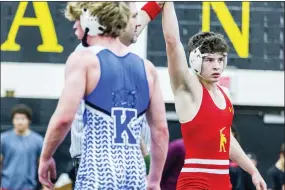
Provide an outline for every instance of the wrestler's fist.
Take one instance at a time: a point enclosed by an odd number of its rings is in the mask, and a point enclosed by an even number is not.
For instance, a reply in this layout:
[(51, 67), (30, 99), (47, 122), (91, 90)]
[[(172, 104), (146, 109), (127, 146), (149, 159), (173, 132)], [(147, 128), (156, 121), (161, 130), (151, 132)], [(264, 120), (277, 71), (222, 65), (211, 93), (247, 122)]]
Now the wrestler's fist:
[(163, 8), (165, 2), (163, 1), (159, 1), (155, 2), (161, 7), (159, 8)]
[(266, 184), (264, 180), (258, 171), (252, 174), (252, 181), (256, 188), (256, 190), (267, 190), (267, 188)]
[(50, 189), (53, 189), (54, 185), (51, 181), (51, 179), (56, 179), (56, 166), (55, 162), (53, 158), (51, 158), (46, 160), (41, 158), (38, 171), (39, 179), (40, 183), (44, 186)]

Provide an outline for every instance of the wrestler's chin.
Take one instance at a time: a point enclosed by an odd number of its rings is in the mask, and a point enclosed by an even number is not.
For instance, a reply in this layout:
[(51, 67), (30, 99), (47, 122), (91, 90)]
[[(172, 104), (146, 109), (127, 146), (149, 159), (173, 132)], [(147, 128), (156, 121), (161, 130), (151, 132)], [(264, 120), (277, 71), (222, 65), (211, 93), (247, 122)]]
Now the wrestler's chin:
[(211, 80), (212, 83), (218, 83), (220, 79), (220, 77), (212, 77)]
[(132, 38), (131, 42), (132, 44), (137, 42), (137, 36), (136, 35)]
[(75, 33), (76, 37), (77, 35), (78, 40), (82, 40), (82, 39), (84, 35), (81, 31), (76, 30)]

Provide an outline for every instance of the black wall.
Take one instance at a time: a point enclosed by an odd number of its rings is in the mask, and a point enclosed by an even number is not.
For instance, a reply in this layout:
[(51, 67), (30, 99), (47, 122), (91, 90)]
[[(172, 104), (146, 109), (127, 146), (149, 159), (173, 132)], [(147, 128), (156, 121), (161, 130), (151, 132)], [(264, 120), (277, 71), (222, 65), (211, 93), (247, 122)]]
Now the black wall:
[[(250, 2), (249, 34), (249, 58), (240, 58), (233, 46), (233, 45), (212, 8), (210, 12), (210, 26), (211, 31), (220, 33), (224, 35), (229, 43), (230, 47), (230, 51), (228, 57), (228, 65), (241, 69), (266, 70), (283, 70), (284, 68), (284, 2)], [(202, 30), (202, 2), (175, 2), (175, 7), (178, 20), (179, 21), (180, 37), (186, 52), (188, 51), (187, 45), (190, 37)], [(165, 43), (163, 35), (157, 35), (162, 33), (161, 15), (148, 25), (147, 58), (152, 61), (155, 65), (165, 67), (167, 62), (165, 47)], [(242, 6), (242, 2), (225, 2), (231, 14), (239, 29), (241, 30)]]
[[(231, 50), (229, 56), (229, 65), (242, 69), (267, 70), (284, 70), (284, 2), (250, 2), (249, 45), (249, 58), (240, 58), (233, 47), (218, 18), (212, 8), (210, 15), (211, 31), (218, 32), (224, 34), (229, 43)], [(36, 49), (42, 42), (39, 27), (35, 26), (21, 26), (17, 34), (16, 42), (21, 45), (21, 50), (17, 51), (1, 51), (1, 61), (10, 62), (52, 63), (64, 64), (68, 56), (74, 49), (77, 45), (78, 41), (75, 36), (72, 28), (72, 24), (64, 18), (63, 11), (67, 3), (63, 2), (48, 2), (48, 7), (50, 11), (57, 36), (58, 42), (63, 48), (63, 52), (59, 53), (49, 52), (40, 52)], [(202, 2), (175, 2), (175, 6), (179, 23), (181, 39), (187, 51), (187, 44), (190, 37), (202, 29)], [(166, 59), (165, 44), (162, 33), (161, 20), (161, 15), (149, 24), (148, 31), (147, 58), (151, 60), (156, 66), (166, 66)], [(1, 44), (6, 40), (12, 23), (15, 17), (16, 12), (18, 8), (19, 2), (0, 2), (1, 10)], [(241, 29), (242, 7), (242, 2), (226, 2), (227, 7), (239, 29)], [(35, 13), (33, 3), (29, 2), (25, 12), (24, 17), (35, 17)]]

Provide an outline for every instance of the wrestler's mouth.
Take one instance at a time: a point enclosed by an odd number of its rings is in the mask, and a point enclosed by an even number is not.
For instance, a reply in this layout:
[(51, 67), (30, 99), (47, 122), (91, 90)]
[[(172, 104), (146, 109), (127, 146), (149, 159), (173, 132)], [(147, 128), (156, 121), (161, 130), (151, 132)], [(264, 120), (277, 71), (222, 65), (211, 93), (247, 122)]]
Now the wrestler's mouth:
[(214, 73), (211, 75), (215, 78), (216, 78), (220, 77), (220, 73)]
[(135, 32), (134, 30), (135, 34), (137, 34), (139, 26), (140, 27), (142, 26), (140, 25), (136, 25)]

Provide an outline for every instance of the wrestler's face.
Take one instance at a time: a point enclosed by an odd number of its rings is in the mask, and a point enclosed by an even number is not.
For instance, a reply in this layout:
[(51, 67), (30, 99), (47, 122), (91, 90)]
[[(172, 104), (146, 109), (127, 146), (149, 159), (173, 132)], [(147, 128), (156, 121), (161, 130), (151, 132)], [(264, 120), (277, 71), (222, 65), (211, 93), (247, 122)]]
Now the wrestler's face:
[(127, 46), (129, 46), (131, 44), (136, 42), (137, 40), (137, 28), (139, 27), (137, 21), (138, 12), (137, 9), (135, 2), (130, 2), (129, 5), (130, 10), (131, 14), (128, 24), (124, 31), (121, 35), (120, 37), (120, 41)]
[(214, 83), (218, 82), (222, 73), (224, 69), (224, 65), (225, 57), (223, 54), (219, 53), (214, 53), (216, 54), (208, 54), (207, 56), (203, 57), (202, 67), (201, 74), (207, 81)]
[(74, 31), (75, 29), (75, 34), (79, 40), (83, 40), (82, 39), (84, 35), (84, 32), (82, 28), (81, 27), (80, 22), (78, 19), (73, 26)]

